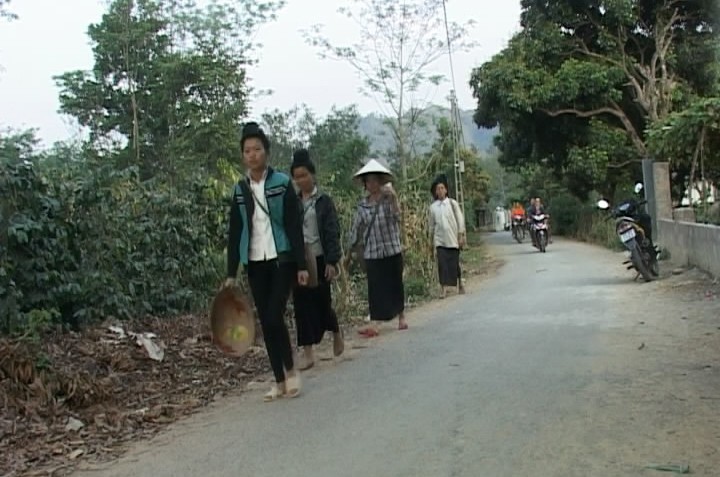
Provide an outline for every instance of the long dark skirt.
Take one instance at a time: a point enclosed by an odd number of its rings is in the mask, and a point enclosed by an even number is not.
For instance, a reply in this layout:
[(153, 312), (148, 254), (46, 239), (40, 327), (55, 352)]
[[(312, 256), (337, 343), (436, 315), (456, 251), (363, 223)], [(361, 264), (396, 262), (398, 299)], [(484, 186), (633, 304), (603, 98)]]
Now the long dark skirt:
[(458, 286), (461, 275), (459, 260), (460, 253), (459, 249), (455, 248), (437, 247), (437, 263), (439, 279), (441, 286)]
[(310, 346), (319, 344), (322, 340), (326, 331), (333, 332), (339, 332), (338, 318), (332, 306), (331, 284), (325, 278), (324, 274), (326, 265), (323, 257), (317, 257), (318, 286), (313, 288), (296, 286), (293, 291), (294, 305), (294, 313), (296, 322), (298, 346)]
[(369, 308), (371, 321), (390, 321), (404, 311), (405, 303), (405, 296), (403, 278), (403, 258), (401, 253), (393, 256), (380, 259), (366, 259)]

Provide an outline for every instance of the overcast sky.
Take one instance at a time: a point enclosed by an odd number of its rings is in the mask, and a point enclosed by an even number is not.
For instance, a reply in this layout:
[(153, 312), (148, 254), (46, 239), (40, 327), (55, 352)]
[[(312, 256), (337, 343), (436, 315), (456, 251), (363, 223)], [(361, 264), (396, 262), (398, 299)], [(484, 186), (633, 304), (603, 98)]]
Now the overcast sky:
[[(89, 24), (99, 21), (105, 9), (105, 0), (12, 0), (10, 7), (20, 18), (10, 23), (0, 20), (0, 128), (38, 127), (40, 137), (47, 143), (76, 136), (79, 130), (72, 122), (58, 114), (58, 92), (52, 76), (70, 70), (92, 68), (92, 56), (86, 32)], [(275, 107), (284, 110), (303, 102), (319, 114), (324, 115), (335, 105), (357, 104), (363, 114), (380, 110), (376, 102), (357, 93), (360, 81), (350, 66), (340, 62), (318, 58), (317, 51), (305, 43), (300, 31), (316, 23), (325, 24), (330, 38), (339, 43), (352, 43), (358, 34), (335, 10), (348, 0), (288, 0), (276, 22), (262, 26), (256, 40), (263, 44), (258, 65), (251, 70), (254, 87), (274, 90), (272, 96), (255, 98), (251, 105), (254, 115)], [(473, 108), (474, 103), (468, 83), (470, 71), (500, 51), (519, 26), (520, 0), (448, 0), (447, 7), (450, 20), (472, 19), (477, 22), (472, 32), (472, 37), (479, 45), (471, 51), (453, 56), (460, 107), (468, 109)], [(451, 87), (449, 82), (427, 94), (433, 103), (445, 104)], [(444, 56), (433, 68), (439, 72), (449, 73), (448, 59)]]

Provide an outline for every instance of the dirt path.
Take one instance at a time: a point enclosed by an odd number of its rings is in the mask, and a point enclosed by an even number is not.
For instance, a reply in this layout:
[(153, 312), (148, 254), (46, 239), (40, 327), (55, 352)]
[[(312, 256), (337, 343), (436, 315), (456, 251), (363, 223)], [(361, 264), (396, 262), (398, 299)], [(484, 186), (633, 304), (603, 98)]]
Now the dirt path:
[(447, 299), (413, 311), (409, 332), (389, 332), (379, 339), (360, 343), (368, 348), (352, 349), (343, 362), (323, 365), (305, 374), (306, 390), (301, 399), (262, 404), (260, 390), (222, 400), (203, 413), (179, 423), (151, 442), (140, 443), (118, 462), (77, 472), (77, 476), (254, 476), (302, 475), (325, 476), (544, 476), (551, 477), (668, 475), (644, 468), (649, 464), (689, 464), (693, 475), (717, 476), (720, 464), (720, 289), (693, 272), (649, 284), (633, 283), (617, 254), (586, 245), (557, 241), (544, 256), (523, 245), (512, 244), (507, 233), (489, 236), (494, 253), (508, 261), (496, 278), (471, 286), (469, 295)]

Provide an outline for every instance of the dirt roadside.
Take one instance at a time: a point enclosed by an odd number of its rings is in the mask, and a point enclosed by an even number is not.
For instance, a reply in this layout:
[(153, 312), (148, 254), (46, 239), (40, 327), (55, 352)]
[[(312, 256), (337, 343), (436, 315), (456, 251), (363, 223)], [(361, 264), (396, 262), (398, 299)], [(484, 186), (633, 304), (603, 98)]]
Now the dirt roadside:
[[(148, 319), (122, 323), (111, 322), (76, 333), (59, 332), (47, 334), (40, 340), (0, 340), (0, 449), (0, 477), (70, 475), (79, 464), (107, 462), (121, 456), (130, 444), (153, 437), (169, 425), (229, 396), (268, 385), (269, 369), (264, 349), (255, 347), (241, 359), (226, 358), (211, 344), (206, 316), (184, 316), (168, 320)], [(329, 337), (318, 350), (317, 372), (356, 358), (362, 349), (380, 344), (382, 340), (358, 340), (356, 330), (364, 321), (359, 317), (343, 324), (347, 352), (339, 359), (333, 359)], [(491, 256), (479, 241), (465, 253), (464, 260), (468, 292), (499, 269), (501, 262)], [(148, 350), (138, 345), (136, 333), (162, 347), (162, 360), (150, 359)], [(431, 300), (415, 306), (433, 306)]]

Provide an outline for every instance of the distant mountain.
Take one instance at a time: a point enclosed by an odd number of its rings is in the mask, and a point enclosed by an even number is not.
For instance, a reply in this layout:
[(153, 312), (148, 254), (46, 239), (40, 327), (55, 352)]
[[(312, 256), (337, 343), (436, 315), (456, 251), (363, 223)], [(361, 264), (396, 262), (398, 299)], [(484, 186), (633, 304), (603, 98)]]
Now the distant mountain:
[[(383, 154), (392, 148), (394, 143), (391, 130), (384, 122), (384, 117), (374, 114), (361, 117), (358, 128), (359, 132), (370, 140), (372, 152)], [(437, 137), (436, 124), (440, 118), (450, 118), (450, 109), (438, 106), (431, 106), (423, 114), (413, 140), (413, 146), (417, 154), (422, 154), (428, 151)], [(478, 128), (473, 121), (474, 111), (461, 111), (461, 122), (464, 135), (464, 141), (467, 146), (474, 146), (480, 151), (489, 151), (494, 149), (493, 139), (498, 133), (497, 129), (488, 130)]]

